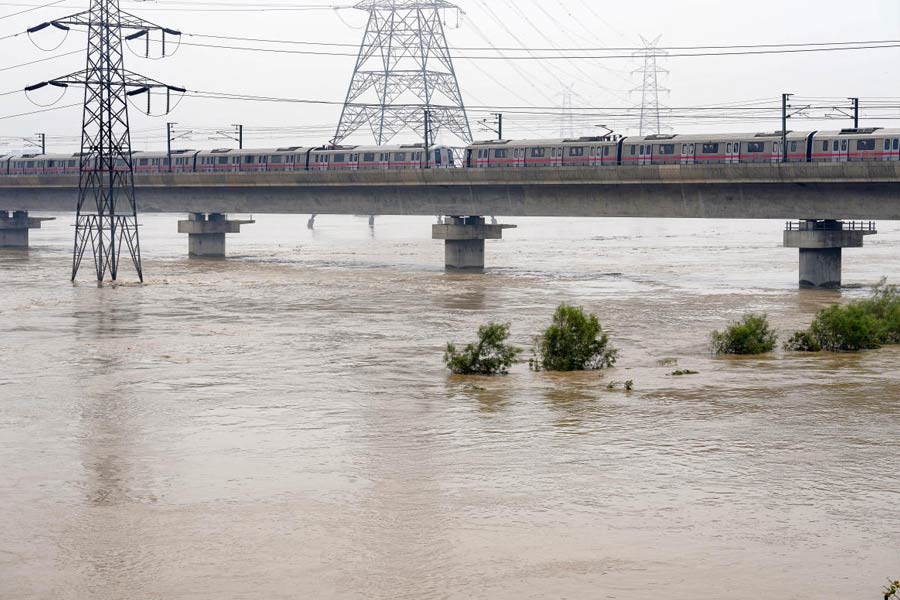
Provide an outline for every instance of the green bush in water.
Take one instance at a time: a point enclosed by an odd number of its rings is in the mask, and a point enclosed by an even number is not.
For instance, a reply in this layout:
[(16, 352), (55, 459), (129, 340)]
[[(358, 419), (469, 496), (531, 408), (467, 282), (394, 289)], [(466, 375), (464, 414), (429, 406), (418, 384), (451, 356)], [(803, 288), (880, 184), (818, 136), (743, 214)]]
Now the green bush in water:
[(458, 351), (454, 343), (448, 343), (444, 357), (444, 361), (449, 370), (455, 374), (473, 375), (483, 375), (507, 374), (522, 349), (513, 346), (505, 343), (509, 336), (510, 323), (501, 324), (492, 322), (478, 328), (478, 343), (468, 344), (462, 351)]
[(798, 331), (794, 333), (788, 341), (784, 343), (783, 347), (785, 351), (800, 352), (818, 352), (822, 350), (821, 346), (809, 330), (804, 331)]
[(867, 349), (875, 349), (887, 344), (900, 344), (900, 287), (887, 284), (886, 279), (882, 279), (875, 287), (871, 298), (852, 302), (844, 306), (836, 305), (819, 312), (808, 330), (797, 332), (784, 346), (785, 350), (814, 352), (825, 350), (836, 352), (854, 352)]
[(765, 314), (747, 314), (740, 321), (730, 324), (724, 332), (714, 331), (711, 335), (711, 349), (714, 355), (756, 355), (768, 353), (774, 350), (777, 344), (777, 336), (771, 329)]
[(837, 352), (854, 352), (867, 349), (875, 349), (881, 347), (884, 339), (884, 327), (881, 321), (860, 303), (852, 303), (845, 306), (836, 305), (819, 312), (812, 324), (809, 331), (810, 335), (822, 350)]
[(562, 304), (557, 307), (550, 326), (540, 335), (535, 338), (534, 356), (529, 363), (531, 368), (536, 371), (576, 371), (593, 370), (615, 366), (619, 351), (610, 346), (608, 336), (603, 330), (596, 315), (585, 313), (584, 308)]
[(887, 285), (887, 280), (883, 278), (874, 288), (872, 298), (857, 302), (861, 307), (880, 321), (882, 326), (882, 344), (900, 344), (900, 288), (896, 285)]

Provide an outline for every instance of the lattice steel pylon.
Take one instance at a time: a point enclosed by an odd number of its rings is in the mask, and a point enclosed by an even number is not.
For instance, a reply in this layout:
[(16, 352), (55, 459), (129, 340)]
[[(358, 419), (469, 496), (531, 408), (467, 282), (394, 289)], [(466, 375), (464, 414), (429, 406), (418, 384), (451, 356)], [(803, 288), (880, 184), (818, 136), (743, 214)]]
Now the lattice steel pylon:
[(74, 27), (85, 27), (88, 32), (86, 66), (84, 70), (27, 87), (26, 93), (48, 85), (63, 88), (73, 85), (85, 87), (79, 175), (79, 187), (71, 277), (74, 282), (88, 244), (92, 250), (98, 285), (102, 285), (107, 273), (116, 282), (123, 245), (127, 248), (139, 279), (143, 283), (128, 112), (128, 98), (146, 93), (149, 115), (151, 90), (165, 90), (167, 113), (170, 109), (171, 91), (184, 93), (183, 88), (167, 85), (124, 69), (123, 44), (123, 31), (133, 31), (125, 40), (145, 39), (147, 56), (150, 52), (151, 34), (161, 33), (162, 55), (166, 54), (166, 35), (179, 36), (179, 32), (161, 27), (120, 10), (118, 0), (91, 0), (89, 10), (39, 25), (28, 30), (31, 34), (49, 26), (64, 30)]
[(633, 71), (642, 75), (642, 86), (632, 91), (641, 91), (641, 100), (639, 130), (639, 135), (650, 133), (661, 134), (662, 130), (667, 128), (663, 126), (661, 121), (659, 96), (660, 92), (669, 92), (667, 88), (660, 86), (659, 79), (660, 74), (669, 72), (659, 67), (657, 59), (668, 54), (667, 52), (658, 48), (659, 36), (650, 42), (641, 35), (644, 48), (633, 55), (644, 60), (643, 68)]
[(466, 143), (472, 142), (472, 134), (446, 38), (440, 11), (460, 9), (446, 0), (364, 0), (356, 4), (355, 8), (367, 11), (369, 18), (333, 143), (338, 144), (363, 126), (368, 125), (377, 144), (385, 144), (405, 130), (414, 131), (420, 139), (425, 137), (425, 115), (427, 110), (430, 140), (445, 132), (454, 135)]

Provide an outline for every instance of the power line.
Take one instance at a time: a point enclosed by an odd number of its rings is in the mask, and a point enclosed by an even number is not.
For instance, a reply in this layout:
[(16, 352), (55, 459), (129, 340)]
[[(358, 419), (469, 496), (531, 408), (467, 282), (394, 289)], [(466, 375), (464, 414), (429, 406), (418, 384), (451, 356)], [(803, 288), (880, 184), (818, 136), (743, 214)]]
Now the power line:
[[(659, 51), (723, 50), (796, 48), (817, 47), (830, 47), (871, 45), (900, 44), (900, 39), (889, 39), (885, 40), (866, 40), (823, 42), (795, 42), (760, 44), (660, 46)], [(634, 52), (644, 50), (643, 46), (593, 47), (543, 47), (509, 46), (451, 46), (451, 50), (464, 51), (533, 52), (537, 51), (552, 52)], [(184, 33), (185, 36), (238, 41), (261, 42), (277, 44), (324, 46), (358, 49), (358, 44), (334, 42), (264, 38), (196, 33)]]

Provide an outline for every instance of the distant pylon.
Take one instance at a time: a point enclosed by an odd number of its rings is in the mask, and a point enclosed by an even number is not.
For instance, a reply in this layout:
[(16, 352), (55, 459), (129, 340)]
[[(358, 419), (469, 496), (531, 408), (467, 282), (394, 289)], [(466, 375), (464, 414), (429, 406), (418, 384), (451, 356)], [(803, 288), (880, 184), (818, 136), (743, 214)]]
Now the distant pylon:
[(440, 10), (460, 10), (455, 5), (443, 0), (363, 0), (354, 6), (369, 13), (369, 18), (333, 143), (338, 144), (363, 126), (368, 125), (377, 144), (385, 144), (403, 131), (414, 131), (421, 140), (425, 137), (424, 114), (428, 114), (430, 140), (442, 133), (450, 133), (466, 143), (472, 142), (472, 134), (448, 46), (440, 14)]
[(573, 108), (573, 97), (574, 91), (572, 86), (565, 86), (562, 94), (563, 100), (561, 117), (560, 136), (564, 139), (575, 137), (575, 128)]
[(120, 255), (125, 245), (139, 279), (143, 281), (133, 176), (133, 166), (128, 111), (129, 98), (146, 94), (148, 115), (152, 90), (164, 91), (166, 101), (166, 112), (170, 112), (170, 91), (184, 93), (184, 89), (167, 85), (126, 70), (123, 58), (123, 31), (132, 31), (125, 40), (139, 40), (149, 57), (152, 32), (161, 34), (161, 56), (166, 55), (166, 36), (180, 36), (179, 32), (161, 27), (120, 10), (118, 0), (91, 0), (89, 10), (39, 25), (28, 30), (30, 34), (50, 26), (66, 31), (73, 26), (88, 30), (87, 57), (85, 70), (26, 87), (26, 93), (48, 85), (61, 88), (75, 85), (85, 87), (75, 237), (71, 277), (74, 282), (86, 248), (91, 245), (98, 285), (102, 283), (107, 273), (113, 281), (117, 280)]
[(660, 134), (666, 128), (662, 123), (660, 113), (660, 106), (659, 98), (660, 92), (668, 92), (668, 89), (660, 85), (660, 74), (668, 74), (667, 70), (659, 67), (658, 58), (666, 56), (667, 52), (658, 48), (659, 36), (650, 42), (641, 35), (644, 48), (633, 55), (639, 58), (643, 58), (643, 68), (633, 71), (642, 75), (642, 86), (632, 91), (641, 91), (641, 101), (639, 127), (639, 135), (652, 134)]

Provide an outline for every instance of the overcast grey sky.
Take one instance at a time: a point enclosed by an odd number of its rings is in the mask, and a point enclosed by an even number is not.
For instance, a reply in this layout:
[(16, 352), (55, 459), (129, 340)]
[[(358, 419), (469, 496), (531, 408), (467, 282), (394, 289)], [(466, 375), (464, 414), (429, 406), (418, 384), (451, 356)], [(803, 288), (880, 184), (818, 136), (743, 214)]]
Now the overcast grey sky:
[[(900, 39), (900, 3), (896, 0), (756, 0), (748, 2), (645, 0), (641, 2), (603, 2), (588, 0), (459, 0), (463, 16), (447, 15), (447, 34), (451, 47), (478, 46), (582, 47), (639, 46), (641, 37), (661, 37), (661, 46), (822, 42)], [(660, 99), (670, 107), (712, 105), (766, 99), (774, 104), (784, 91), (808, 98), (900, 98), (897, 74), (900, 48), (889, 49), (761, 56), (670, 58), (661, 63), (669, 72), (661, 82), (672, 91)], [(157, 62), (126, 54), (127, 68), (188, 89), (342, 102), (356, 60), (351, 56), (319, 56), (238, 51), (182, 45), (174, 56)], [(640, 95), (629, 91), (641, 83), (632, 71), (642, 65), (631, 59), (543, 61), (457, 60), (456, 67), (464, 99), (470, 106), (562, 106), (564, 86), (573, 86), (572, 104), (577, 107), (629, 107), (640, 103)], [(366, 20), (366, 13), (316, 1), (261, 0), (241, 3), (231, 0), (161, 0), (157, 2), (122, 2), (122, 9), (187, 33), (359, 44)], [(176, 132), (205, 131), (176, 141), (178, 147), (230, 146), (232, 142), (209, 140), (205, 130), (245, 124), (245, 146), (323, 144), (333, 135), (341, 106), (264, 103), (185, 98), (169, 117), (149, 118), (131, 110), (134, 149), (164, 148), (166, 120), (177, 122)], [(83, 49), (86, 34), (73, 31), (56, 51), (40, 52), (25, 35), (0, 41), (0, 93), (84, 68), (83, 52), (19, 68), (4, 68)], [(77, 150), (81, 123), (80, 107), (71, 107), (36, 115), (0, 120), (0, 137), (27, 136), (42, 130), (50, 136), (49, 151)], [(23, 31), (26, 27), (86, 8), (86, 0), (66, 0), (53, 6), (10, 17), (3, 17), (42, 4), (39, 0), (0, 1), (0, 37)], [(549, 117), (542, 123), (509, 113), (505, 118), (506, 137), (557, 137), (560, 132), (560, 120)], [(769, 122), (739, 123), (718, 121), (669, 123), (675, 131), (694, 132), (760, 131), (781, 128), (776, 117)], [(38, 109), (22, 94), (0, 95), (0, 117)], [(796, 121), (792, 129), (833, 129), (848, 125), (849, 121), (818, 122)], [(35, 35), (36, 42), (51, 47), (62, 41), (62, 32), (47, 30)], [(83, 92), (71, 88), (58, 105), (80, 103)], [(587, 126), (593, 118), (575, 120), (577, 134), (600, 132)], [(611, 117), (603, 120), (623, 134), (631, 122)], [(474, 123), (486, 110), (472, 111), (475, 138), (491, 138)], [(32, 97), (44, 103), (54, 99), (54, 92), (43, 89)], [(275, 137), (270, 127), (304, 127)], [(363, 131), (351, 141), (371, 142)], [(878, 124), (900, 127), (900, 121), (881, 120)], [(184, 41), (205, 43), (211, 40), (185, 37)], [(353, 48), (330, 48), (351, 55)], [(900, 120), (900, 110), (888, 114)], [(18, 145), (6, 140), (7, 149)]]

